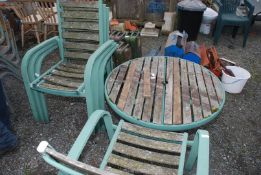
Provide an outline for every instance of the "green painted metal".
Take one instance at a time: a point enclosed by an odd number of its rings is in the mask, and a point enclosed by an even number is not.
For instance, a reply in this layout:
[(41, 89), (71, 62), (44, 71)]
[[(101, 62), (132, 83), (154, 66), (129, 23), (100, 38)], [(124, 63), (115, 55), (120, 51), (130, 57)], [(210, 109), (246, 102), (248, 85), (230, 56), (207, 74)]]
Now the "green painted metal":
[[(223, 99), (219, 107), (216, 112), (207, 117), (202, 119), (198, 121), (194, 121), (194, 122), (188, 124), (172, 125), (158, 124), (150, 122), (146, 122), (138, 119), (127, 114), (123, 111), (118, 108), (116, 104), (111, 101), (109, 95), (108, 97), (107, 86), (108, 80), (111, 74), (112, 73), (110, 73), (107, 78), (105, 84), (105, 98), (107, 102), (112, 109), (114, 111), (121, 117), (125, 120), (138, 125), (150, 128), (159, 130), (172, 131), (183, 131), (192, 129), (197, 128), (206, 124), (215, 119), (221, 112), (224, 106), (225, 102), (225, 93), (224, 88), (222, 88), (222, 100)], [(216, 76), (211, 72), (207, 69), (203, 67), (204, 70), (208, 72), (211, 76), (215, 78)], [(222, 87), (224, 87), (223, 86), (220, 81), (220, 86)], [(127, 62), (130, 62), (134, 60), (131, 60)], [(120, 65), (117, 67), (118, 68)]]
[(188, 134), (186, 133), (185, 132), (183, 137), (182, 144), (182, 148), (179, 162), (178, 175), (182, 175), (184, 170), (185, 160), (187, 149)]
[(219, 9), (219, 15), (218, 15), (216, 27), (214, 35), (214, 44), (217, 44), (218, 40), (220, 37), (224, 26), (234, 26), (233, 36), (234, 38), (237, 32), (238, 28), (239, 27), (243, 27), (244, 31), (244, 34), (243, 47), (245, 47), (247, 41), (249, 30), (253, 17), (254, 7), (250, 1), (248, 0), (244, 0), (245, 4), (248, 8), (249, 9), (248, 14), (248, 16), (244, 17), (236, 15), (236, 8), (240, 5), (241, 1), (241, 0), (226, 1), (216, 0), (216, 4), (218, 5)]
[[(116, 132), (113, 132), (115, 126), (112, 123), (111, 116), (108, 112), (101, 110), (97, 110), (92, 114), (79, 135), (69, 153), (68, 157), (73, 158), (71, 159), (77, 160), (79, 157), (91, 134), (94, 130), (95, 126), (97, 125), (99, 120), (103, 118), (106, 126), (107, 132), (110, 138), (110, 143), (100, 166), (100, 170), (104, 170), (107, 164), (109, 157), (112, 153), (113, 147), (116, 142), (121, 129), (124, 122), (125, 121), (121, 120), (116, 128)], [(194, 141), (190, 141), (192, 145), (192, 147), (189, 153), (189, 156), (187, 160), (185, 160), (185, 156), (187, 151), (188, 141), (188, 134), (184, 132), (184, 136), (182, 142), (182, 149), (179, 166), (178, 173), (180, 175), (184, 173), (184, 163), (185, 165), (185, 170), (190, 171), (195, 164), (197, 159), (197, 175), (208, 175), (209, 169), (209, 136), (207, 131), (202, 130), (198, 130), (194, 138)], [(46, 153), (42, 153), (43, 159), (49, 164), (55, 167), (61, 171), (60, 174), (67, 174), (78, 175), (82, 173), (78, 172), (71, 167), (70, 167), (58, 162)], [(48, 146), (49, 148), (54, 149), (49, 144)]]
[[(87, 69), (91, 69), (91, 71), (85, 70), (84, 81), (77, 90), (61, 90), (44, 88), (37, 85), (45, 80), (41, 79), (46, 75), (50, 74), (54, 69), (62, 63), (68, 61), (64, 58), (63, 35), (63, 27), (62, 29), (63, 18), (60, 16), (64, 9), (62, 7), (59, 0), (57, 0), (59, 29), (59, 36), (52, 38), (41, 43), (28, 51), (24, 56), (21, 68), (22, 70), (22, 75), (25, 87), (33, 114), (34, 120), (41, 122), (47, 122), (49, 121), (47, 105), (45, 100), (44, 93), (55, 95), (65, 96), (70, 97), (83, 97), (87, 98), (91, 107), (90, 108), (92, 112), (97, 109), (104, 109), (104, 103), (103, 105), (95, 99), (98, 95), (100, 100), (101, 98), (96, 91), (97, 89), (101, 92), (104, 92), (104, 72), (106, 65), (112, 65), (111, 60), (111, 56), (118, 45), (112, 41), (108, 41), (109, 19), (109, 11), (107, 7), (103, 5), (102, 0), (99, 0), (99, 27), (100, 47), (92, 54), (87, 63), (86, 66)], [(41, 71), (42, 64), (46, 57), (57, 48), (59, 48), (60, 56), (60, 61), (46, 71), (45, 73), (41, 74), (40, 69)], [(98, 81), (98, 84), (95, 84), (95, 88), (92, 90), (93, 84), (99, 77), (103, 77), (102, 81)], [(111, 71), (113, 67), (109, 66), (106, 69), (107, 73)], [(94, 72), (96, 73), (92, 81), (87, 77), (92, 77)], [(96, 93), (97, 96), (88, 95)], [(94, 105), (90, 103), (95, 102)], [(104, 95), (103, 100), (104, 102)]]
[(189, 171), (193, 168), (193, 166), (197, 159), (197, 174), (203, 175), (204, 174), (209, 174), (209, 134), (207, 131), (203, 130), (198, 130), (194, 139), (190, 153), (185, 166), (185, 169)]

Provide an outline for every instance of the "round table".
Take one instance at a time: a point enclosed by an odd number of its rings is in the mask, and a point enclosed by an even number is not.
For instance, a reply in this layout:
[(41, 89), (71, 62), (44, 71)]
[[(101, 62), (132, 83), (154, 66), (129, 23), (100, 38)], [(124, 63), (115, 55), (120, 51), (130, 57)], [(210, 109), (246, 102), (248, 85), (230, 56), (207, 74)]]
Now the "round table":
[(152, 57), (144, 57), (135, 59), (124, 63), (114, 69), (107, 78), (105, 88), (105, 97), (110, 107), (122, 118), (132, 123), (147, 127), (161, 130), (176, 131), (187, 130), (201, 126), (216, 118), (223, 108), (225, 100), (225, 92), (219, 79), (207, 69), (195, 63), (178, 58), (158, 56)]

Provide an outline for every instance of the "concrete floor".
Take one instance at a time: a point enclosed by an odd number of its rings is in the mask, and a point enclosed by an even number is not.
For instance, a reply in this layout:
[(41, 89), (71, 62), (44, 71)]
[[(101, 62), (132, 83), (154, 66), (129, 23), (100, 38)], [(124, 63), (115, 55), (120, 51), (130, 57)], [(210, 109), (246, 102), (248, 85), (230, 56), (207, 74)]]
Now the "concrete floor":
[[(261, 92), (260, 86), (261, 80), (261, 23), (256, 23), (251, 30), (246, 48), (242, 48), (242, 36), (240, 33), (234, 41), (231, 37), (229, 33), (225, 32), (222, 36), (217, 47), (219, 55), (234, 61), (242, 67), (250, 71), (252, 75), (242, 93), (235, 95), (227, 94), (226, 101), (223, 111), (217, 119), (209, 124), (201, 128), (209, 131), (210, 135), (210, 175), (233, 175), (260, 174), (261, 170), (261, 104), (260, 106)], [(32, 118), (32, 115), (24, 88), (23, 83), (9, 77), (5, 79), (5, 85), (13, 110), (11, 118), (15, 132), (20, 141), (20, 145), (18, 149), (5, 155), (0, 158), (0, 175), (41, 174), (55, 174), (56, 170), (45, 163), (35, 149), (41, 140), (46, 140), (60, 152), (66, 153), (79, 133), (86, 120), (86, 108), (84, 99), (68, 98), (47, 95), (48, 104), (51, 121), (47, 124), (36, 123)], [(108, 141), (103, 133), (98, 133), (92, 137), (85, 150), (88, 154), (82, 158), (86, 162), (97, 166), (102, 159)], [(150, 49), (156, 49), (165, 42), (166, 37), (152, 39), (146, 38), (142, 40), (143, 46), (143, 54), (148, 53)], [(212, 38), (209, 36), (204, 36), (200, 35), (197, 42), (204, 43), (209, 47), (212, 43)], [(53, 59), (58, 56), (55, 52), (45, 64), (46, 67), (54, 62)], [(34, 43), (27, 43), (27, 46), (32, 46)], [(192, 136), (195, 131), (188, 131)]]

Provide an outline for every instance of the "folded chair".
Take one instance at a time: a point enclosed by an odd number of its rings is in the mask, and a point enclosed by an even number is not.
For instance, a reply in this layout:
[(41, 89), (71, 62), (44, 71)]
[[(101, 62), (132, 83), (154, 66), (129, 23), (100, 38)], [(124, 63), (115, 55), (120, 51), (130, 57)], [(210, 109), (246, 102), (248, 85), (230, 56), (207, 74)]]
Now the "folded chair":
[[(48, 122), (49, 120), (47, 108), (45, 100), (44, 93), (63, 96), (97, 98), (90, 93), (92, 89), (86, 90), (88, 76), (85, 73), (90, 72), (96, 68), (90, 67), (87, 70), (86, 65), (90, 56), (91, 56), (95, 59), (91, 61), (97, 62), (96, 58), (100, 58), (102, 60), (109, 60), (114, 51), (117, 47), (116, 43), (108, 40), (109, 22), (108, 18), (109, 10), (102, 2), (102, 0), (97, 1), (75, 2), (71, 0), (57, 0), (59, 28), (59, 36), (47, 40), (28, 51), (23, 59), (22, 66), (22, 76), (33, 114), (35, 120), (43, 122)], [(43, 60), (52, 52), (59, 47), (60, 56), (61, 60), (44, 73), (40, 73)], [(99, 73), (104, 73), (104, 69), (100, 68), (99, 62), (96, 69), (99, 69)], [(111, 61), (106, 68), (107, 71), (112, 70)], [(97, 83), (97, 78), (93, 81), (89, 82), (93, 84)], [(100, 88), (98, 85), (96, 88)]]
[[(69, 152), (67, 156), (56, 151), (48, 142), (44, 141), (40, 143), (37, 149), (42, 155), (43, 159), (49, 164), (60, 170), (60, 174), (82, 175), (83, 174), (108, 175), (117, 174), (156, 174), (160, 175), (177, 174), (181, 175), (187, 171), (191, 171), (197, 160), (196, 173), (198, 175), (208, 175), (209, 171), (209, 136), (207, 131), (202, 130), (198, 130), (193, 141), (188, 141), (188, 133), (178, 133), (154, 130), (131, 124), (121, 120), (117, 126), (113, 125), (112, 122), (111, 116), (108, 112), (101, 110), (96, 110), (91, 116), (85, 125)], [(78, 160), (97, 123), (98, 123), (101, 118), (104, 121), (110, 142), (107, 150), (101, 163), (99, 168), (88, 165)]]

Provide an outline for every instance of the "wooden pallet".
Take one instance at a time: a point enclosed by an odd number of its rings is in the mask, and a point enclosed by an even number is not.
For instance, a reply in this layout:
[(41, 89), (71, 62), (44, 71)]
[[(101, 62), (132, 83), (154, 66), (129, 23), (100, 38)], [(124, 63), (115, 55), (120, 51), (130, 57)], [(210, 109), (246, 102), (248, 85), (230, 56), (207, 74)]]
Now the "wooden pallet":
[(107, 82), (107, 93), (111, 102), (115, 104), (120, 111), (133, 118), (154, 124), (165, 125), (177, 125), (193, 123), (209, 117), (219, 110), (224, 99), (224, 91), (219, 80), (206, 69), (197, 64), (176, 58), (154, 57), (143, 57), (124, 64), (114, 69)]

